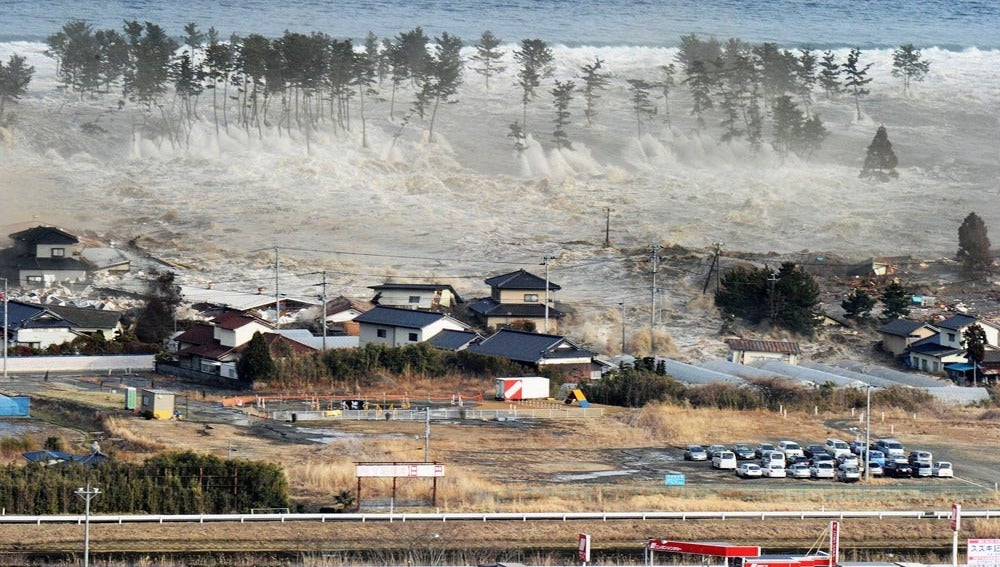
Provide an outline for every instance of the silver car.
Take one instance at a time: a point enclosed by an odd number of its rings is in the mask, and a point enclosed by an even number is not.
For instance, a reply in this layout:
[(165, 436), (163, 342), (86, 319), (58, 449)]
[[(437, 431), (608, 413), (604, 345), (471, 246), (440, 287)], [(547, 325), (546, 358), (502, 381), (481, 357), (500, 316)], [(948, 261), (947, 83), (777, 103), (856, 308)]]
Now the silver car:
[(690, 445), (685, 448), (684, 459), (690, 461), (708, 461), (708, 453), (701, 445)]

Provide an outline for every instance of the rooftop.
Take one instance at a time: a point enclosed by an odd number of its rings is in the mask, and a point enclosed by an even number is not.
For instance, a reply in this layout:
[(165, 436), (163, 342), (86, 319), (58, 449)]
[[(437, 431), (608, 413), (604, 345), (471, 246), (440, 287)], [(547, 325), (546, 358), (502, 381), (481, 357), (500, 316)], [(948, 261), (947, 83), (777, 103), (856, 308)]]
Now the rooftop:
[(880, 327), (878, 330), (881, 333), (898, 336), (907, 337), (914, 331), (926, 325), (924, 323), (903, 319), (895, 319)]
[(79, 239), (75, 236), (57, 227), (41, 225), (29, 229), (10, 234), (9, 237), (13, 240), (25, 242), (32, 244), (75, 244), (79, 243)]
[(800, 348), (798, 342), (786, 341), (776, 341), (745, 339), (727, 339), (726, 343), (731, 350), (786, 354), (795, 355), (801, 354)]
[(468, 352), (501, 357), (520, 362), (535, 364), (544, 359), (563, 358), (577, 358), (581, 357), (592, 358), (595, 353), (581, 348), (562, 336), (528, 332), (511, 329), (502, 329), (476, 345), (469, 346)]
[(415, 329), (421, 329), (449, 316), (442, 313), (431, 312), (382, 306), (378, 306), (354, 318), (355, 322)]
[[(522, 269), (517, 271), (492, 277), (483, 281), (493, 288), (501, 289), (528, 290), (545, 290), (546, 280)], [(549, 280), (547, 288), (551, 291), (556, 291), (562, 288)]]

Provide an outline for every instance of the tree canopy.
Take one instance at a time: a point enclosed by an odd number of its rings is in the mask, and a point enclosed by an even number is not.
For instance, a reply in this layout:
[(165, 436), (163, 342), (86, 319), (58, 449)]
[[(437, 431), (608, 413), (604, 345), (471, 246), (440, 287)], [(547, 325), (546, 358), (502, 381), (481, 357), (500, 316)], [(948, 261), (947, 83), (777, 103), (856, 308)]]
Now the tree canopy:
[(868, 147), (863, 167), (859, 176), (865, 178), (883, 182), (899, 177), (896, 168), (898, 161), (888, 137), (885, 125), (879, 127), (872, 141)]
[(769, 268), (736, 267), (722, 277), (719, 290), (715, 296), (716, 305), (725, 313), (758, 324), (767, 319), (773, 324), (797, 333), (811, 335), (819, 325), (820, 316), (819, 305), (819, 286), (808, 272), (793, 263), (785, 262), (777, 272)]
[(277, 368), (272, 356), (268, 345), (260, 331), (254, 333), (241, 355), (236, 366), (239, 382), (249, 385), (257, 381), (266, 381), (275, 377), (277, 373)]
[(963, 267), (966, 272), (973, 273), (987, 272), (991, 270), (994, 262), (991, 250), (991, 245), (988, 235), (988, 230), (984, 222), (975, 212), (971, 212), (966, 217), (959, 228), (959, 249), (957, 253), (957, 259), (963, 263)]

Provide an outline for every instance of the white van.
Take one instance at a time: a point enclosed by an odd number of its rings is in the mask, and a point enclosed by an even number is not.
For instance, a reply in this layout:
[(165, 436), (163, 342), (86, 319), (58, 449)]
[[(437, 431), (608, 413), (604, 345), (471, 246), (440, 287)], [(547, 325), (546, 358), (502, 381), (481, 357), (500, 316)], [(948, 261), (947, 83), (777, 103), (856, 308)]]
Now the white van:
[(764, 453), (761, 462), (763, 468), (767, 468), (771, 464), (785, 468), (786, 464), (786, 457), (783, 452), (776, 450)]
[(724, 469), (737, 470), (737, 459), (735, 453), (728, 451), (722, 451), (715, 455), (712, 460), (712, 466), (717, 469)]
[(827, 453), (836, 459), (842, 455), (849, 455), (851, 452), (849, 444), (840, 439), (830, 438), (826, 440), (824, 447)]

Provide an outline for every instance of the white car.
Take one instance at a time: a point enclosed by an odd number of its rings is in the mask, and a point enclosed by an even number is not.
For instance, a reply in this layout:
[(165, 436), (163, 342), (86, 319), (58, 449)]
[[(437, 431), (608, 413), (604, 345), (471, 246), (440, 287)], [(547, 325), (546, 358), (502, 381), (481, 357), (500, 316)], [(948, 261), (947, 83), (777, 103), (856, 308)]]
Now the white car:
[(803, 463), (797, 463), (787, 468), (787, 475), (792, 478), (805, 479), (811, 478), (811, 474), (810, 467)]
[(851, 453), (849, 444), (842, 440), (834, 438), (830, 438), (825, 441), (824, 447), (827, 453), (835, 458), (839, 457), (842, 455), (846, 455)]
[(801, 447), (793, 441), (787, 440), (779, 441), (778, 450), (785, 454), (786, 460), (791, 460), (791, 458), (798, 456), (804, 456), (804, 453)]
[(783, 463), (780, 463), (776, 461), (772, 461), (762, 467), (762, 476), (769, 478), (785, 478), (787, 475), (786, 470)]
[(737, 475), (743, 478), (760, 478), (762, 475), (762, 471), (760, 466), (754, 463), (745, 462), (740, 464), (736, 471)]
[(952, 478), (954, 475), (953, 469), (951, 463), (946, 461), (938, 461), (933, 468), (933, 476), (937, 477), (946, 478)]
[(737, 459), (734, 452), (729, 451), (723, 451), (716, 454), (712, 459), (712, 467), (718, 469), (722, 469), (735, 470), (737, 467)]
[(837, 480), (844, 482), (857, 482), (861, 477), (859, 469), (855, 466), (843, 464), (837, 469), (836, 476)]
[(833, 463), (824, 461), (813, 464), (810, 470), (812, 479), (831, 479), (835, 478), (835, 469)]

